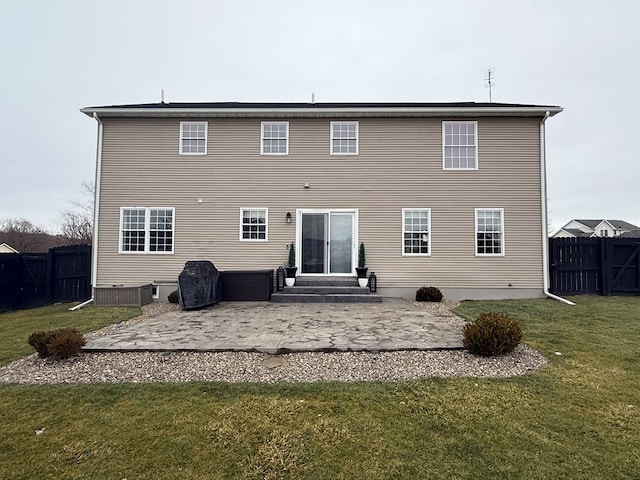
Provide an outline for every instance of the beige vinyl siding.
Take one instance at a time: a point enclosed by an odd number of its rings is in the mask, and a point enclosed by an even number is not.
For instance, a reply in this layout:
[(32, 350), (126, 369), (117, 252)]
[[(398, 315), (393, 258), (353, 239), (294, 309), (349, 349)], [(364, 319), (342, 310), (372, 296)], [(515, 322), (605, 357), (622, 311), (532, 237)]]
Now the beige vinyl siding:
[[(179, 123), (191, 119), (105, 119), (104, 123), (98, 264), (98, 285), (175, 279), (187, 260), (209, 259), (220, 269), (275, 268), (287, 259), (286, 244), (296, 240), (295, 209), (357, 209), (359, 214), (359, 240), (366, 243), (368, 268), (376, 272), (380, 287), (430, 286), (468, 288), (542, 288), (539, 120), (530, 118), (478, 118), (478, 171), (442, 170), (442, 121), (456, 118), (399, 118), (395, 119), (353, 118), (359, 122), (359, 155), (330, 156), (330, 119), (289, 119), (289, 155), (260, 156), (261, 122), (271, 119), (208, 119), (208, 153), (204, 156), (179, 156)], [(118, 254), (120, 207), (175, 207), (175, 254)], [(431, 257), (402, 257), (402, 208), (431, 208)], [(474, 208), (504, 208), (504, 257), (476, 257)], [(269, 242), (239, 242), (240, 207), (269, 208)], [(286, 212), (293, 214), (292, 224), (286, 224)]]

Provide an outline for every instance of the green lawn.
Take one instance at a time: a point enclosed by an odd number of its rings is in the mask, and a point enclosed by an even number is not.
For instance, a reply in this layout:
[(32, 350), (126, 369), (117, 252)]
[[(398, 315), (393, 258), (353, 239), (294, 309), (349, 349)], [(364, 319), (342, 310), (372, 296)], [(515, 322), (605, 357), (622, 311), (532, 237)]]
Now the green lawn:
[(640, 373), (637, 342), (640, 332), (640, 298), (575, 297), (575, 307), (548, 300), (464, 302), (458, 311), (466, 317), (491, 309), (511, 313), (521, 321), (527, 342), (549, 357), (549, 365), (533, 375), (508, 379), (430, 379), (398, 383), (235, 385), (212, 383), (121, 385), (0, 386), (0, 478), (23, 479), (124, 479), (227, 478), (384, 479), (397, 478), (420, 479), (640, 479)]
[(0, 366), (34, 352), (34, 350), (27, 342), (28, 337), (35, 331), (56, 329), (66, 327), (74, 327), (85, 333), (92, 331), (117, 322), (127, 320), (140, 314), (142, 310), (138, 307), (116, 307), (112, 308), (87, 306), (72, 312), (68, 309), (77, 304), (61, 304), (40, 308), (0, 313)]

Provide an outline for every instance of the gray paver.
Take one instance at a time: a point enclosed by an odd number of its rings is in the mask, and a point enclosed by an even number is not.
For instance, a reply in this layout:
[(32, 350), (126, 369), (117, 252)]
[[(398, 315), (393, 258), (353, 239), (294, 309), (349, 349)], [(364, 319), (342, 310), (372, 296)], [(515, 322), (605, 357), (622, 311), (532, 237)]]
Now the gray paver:
[(279, 304), (260, 302), (224, 302), (203, 310), (170, 312), (146, 321), (124, 327), (112, 334), (89, 340), (83, 350), (92, 351), (186, 351), (257, 351), (271, 354), (302, 351), (393, 350), (425, 350), (462, 348), (462, 335), (458, 329), (441, 319), (432, 316), (404, 299), (385, 299), (382, 303), (362, 304), (323, 304), (320, 309), (318, 305), (297, 303)]

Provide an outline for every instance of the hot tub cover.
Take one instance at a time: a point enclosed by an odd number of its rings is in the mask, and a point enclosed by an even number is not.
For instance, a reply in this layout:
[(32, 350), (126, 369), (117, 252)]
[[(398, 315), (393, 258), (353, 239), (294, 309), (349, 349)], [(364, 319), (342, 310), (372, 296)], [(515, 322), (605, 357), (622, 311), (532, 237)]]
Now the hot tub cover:
[(208, 261), (186, 261), (183, 271), (178, 276), (179, 304), (181, 310), (206, 307), (214, 304), (220, 301), (222, 297), (222, 291), (220, 279), (220, 274), (212, 262)]

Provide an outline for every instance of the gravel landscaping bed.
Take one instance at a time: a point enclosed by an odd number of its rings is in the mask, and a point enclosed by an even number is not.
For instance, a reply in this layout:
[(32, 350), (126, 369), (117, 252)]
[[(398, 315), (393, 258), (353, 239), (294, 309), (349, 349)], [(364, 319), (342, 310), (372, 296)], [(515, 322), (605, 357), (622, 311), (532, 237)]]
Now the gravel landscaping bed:
[[(171, 382), (204, 381), (241, 382), (267, 382), (368, 381), (403, 380), (430, 377), (506, 377), (533, 372), (546, 364), (546, 357), (521, 343), (511, 354), (490, 358), (475, 356), (463, 350), (431, 351), (351, 352), (322, 353), (318, 352), (296, 353), (273, 356), (268, 354), (248, 352), (126, 352), (82, 353), (77, 357), (63, 361), (42, 360), (34, 354), (0, 367), (0, 382), (32, 384), (68, 383)], [(143, 314), (131, 320), (110, 326), (85, 336), (91, 338), (114, 332), (126, 325), (143, 321), (161, 313), (177, 309), (175, 304), (158, 303), (143, 307)], [(444, 301), (440, 303), (415, 303), (421, 308), (460, 328), (466, 323), (450, 311), (458, 302)]]

